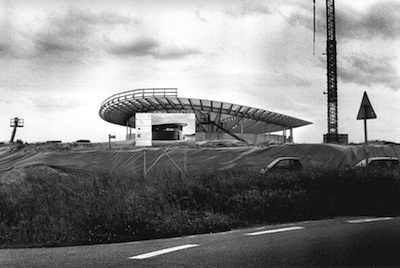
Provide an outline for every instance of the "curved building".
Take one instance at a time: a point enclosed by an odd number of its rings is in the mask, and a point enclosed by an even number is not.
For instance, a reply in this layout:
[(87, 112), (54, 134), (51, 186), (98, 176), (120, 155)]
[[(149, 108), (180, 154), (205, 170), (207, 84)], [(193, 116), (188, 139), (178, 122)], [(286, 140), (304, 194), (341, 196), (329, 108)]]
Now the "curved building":
[(116, 94), (106, 99), (101, 105), (99, 113), (100, 117), (106, 121), (112, 123), (127, 127), (127, 136), (130, 136), (128, 132), (131, 128), (135, 128), (135, 119), (137, 113), (182, 113), (195, 114), (196, 134), (196, 140), (211, 140), (233, 138), (249, 143), (256, 144), (270, 141), (273, 136), (268, 133), (283, 131), (284, 135), (272, 139), (278, 141), (286, 141), (286, 131), (290, 131), (290, 135), (287, 139), (292, 140), (292, 129), (311, 124), (310, 122), (285, 115), (253, 107), (210, 100), (186, 98), (178, 98), (176, 88), (154, 88), (150, 89), (137, 89)]

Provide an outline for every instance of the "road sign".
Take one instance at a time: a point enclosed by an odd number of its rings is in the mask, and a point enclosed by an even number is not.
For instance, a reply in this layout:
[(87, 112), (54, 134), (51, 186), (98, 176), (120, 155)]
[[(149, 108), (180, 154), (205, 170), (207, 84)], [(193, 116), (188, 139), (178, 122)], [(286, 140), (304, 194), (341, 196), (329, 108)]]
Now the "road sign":
[(371, 104), (367, 94), (365, 91), (363, 97), (361, 104), (357, 117), (357, 120), (374, 119), (378, 118), (377, 117)]
[[(375, 113), (369, 100), (368, 96), (366, 92), (364, 92), (364, 93), (360, 108), (358, 113), (357, 120), (363, 120), (364, 122), (364, 128), (365, 144), (369, 143), (368, 142), (367, 123), (367, 119), (376, 119), (377, 117)], [(366, 159), (368, 159), (368, 156), (366, 152)]]

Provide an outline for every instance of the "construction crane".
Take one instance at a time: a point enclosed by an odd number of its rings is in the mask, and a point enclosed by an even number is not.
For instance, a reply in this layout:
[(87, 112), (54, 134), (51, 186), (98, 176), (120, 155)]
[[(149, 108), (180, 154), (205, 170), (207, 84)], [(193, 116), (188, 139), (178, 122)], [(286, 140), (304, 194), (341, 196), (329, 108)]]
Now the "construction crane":
[[(348, 138), (347, 134), (338, 134), (338, 109), (337, 66), (336, 34), (335, 17), (335, 5), (334, 0), (326, 0), (326, 18), (327, 26), (326, 24), (327, 32), (326, 50), (327, 60), (327, 92), (323, 92), (327, 94), (327, 112), (328, 132), (324, 136), (324, 143), (348, 143)], [(313, 0), (314, 6), (314, 44), (315, 42), (315, 0)]]
[(326, 10), (327, 32), (327, 46), (326, 50), (327, 58), (327, 100), (328, 108), (327, 112), (328, 116), (328, 133), (327, 131), (325, 142), (332, 143), (339, 143), (338, 126), (338, 108), (337, 85), (337, 59), (336, 40), (335, 13), (334, 0), (326, 0)]

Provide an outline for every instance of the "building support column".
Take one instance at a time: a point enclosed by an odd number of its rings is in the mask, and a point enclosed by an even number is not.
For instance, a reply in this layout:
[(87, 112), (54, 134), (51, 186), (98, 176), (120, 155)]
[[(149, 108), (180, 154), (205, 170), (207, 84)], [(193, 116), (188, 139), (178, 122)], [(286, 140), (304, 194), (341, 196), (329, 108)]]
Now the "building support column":
[(293, 143), (294, 141), (293, 132), (293, 128), (290, 128), (290, 136), (289, 141)]
[(130, 139), (129, 132), (128, 133), (129, 129), (129, 123), (127, 119), (126, 121), (126, 135), (125, 140), (128, 141)]

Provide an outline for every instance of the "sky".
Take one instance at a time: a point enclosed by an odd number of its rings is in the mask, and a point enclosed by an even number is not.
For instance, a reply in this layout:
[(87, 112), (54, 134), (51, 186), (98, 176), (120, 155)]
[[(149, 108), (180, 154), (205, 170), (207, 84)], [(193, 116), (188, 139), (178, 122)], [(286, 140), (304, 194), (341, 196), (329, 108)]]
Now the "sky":
[[(80, 0), (0, 0), (0, 141), (9, 142), (11, 135), (10, 119), (16, 117), (24, 119), (24, 128), (18, 128), (15, 138), (29, 143), (56, 140), (70, 142), (80, 139), (88, 139), (94, 142), (108, 141), (108, 134), (116, 135), (116, 140), (125, 140), (126, 128), (103, 121), (99, 115), (100, 104), (107, 98), (119, 92), (142, 88), (178, 88), (178, 97), (214, 100), (259, 108), (313, 122), (312, 125), (294, 129), (294, 141), (298, 143), (321, 143), (327, 131), (327, 111), (326, 44), (325, 0), (316, 0), (316, 22), (315, 53), (313, 53), (313, 0), (251, 0), (184, 0)], [(338, 77), (338, 129), (340, 134), (348, 134), (350, 142), (364, 142), (364, 125), (362, 120), (356, 120), (363, 94), (367, 93), (377, 117), (367, 122), (368, 139), (400, 142), (400, 22), (400, 2), (385, 0), (335, 0)]]

